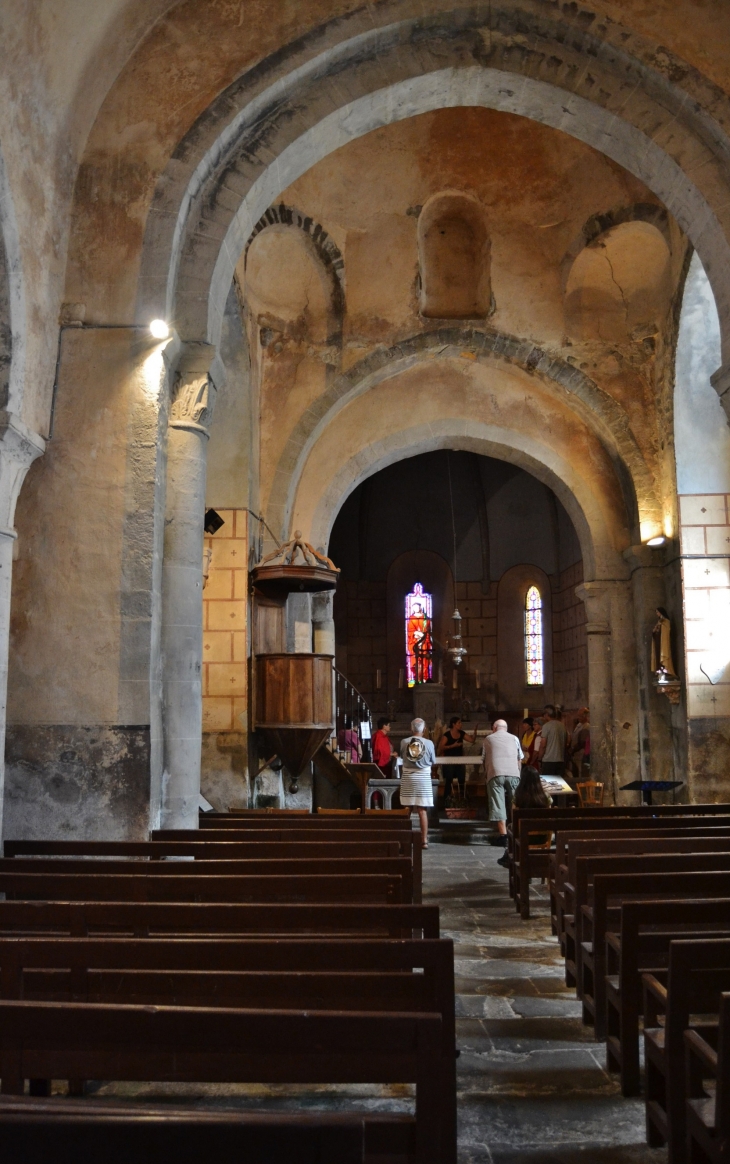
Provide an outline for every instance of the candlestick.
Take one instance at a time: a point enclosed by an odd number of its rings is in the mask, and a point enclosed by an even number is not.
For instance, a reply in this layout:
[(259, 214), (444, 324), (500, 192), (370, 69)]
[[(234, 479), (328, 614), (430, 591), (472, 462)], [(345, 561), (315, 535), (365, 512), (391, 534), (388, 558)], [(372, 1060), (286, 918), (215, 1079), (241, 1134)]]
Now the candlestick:
[(399, 671), (398, 685), (399, 689), (403, 689), (404, 685), (404, 670), (401, 668)]
[(476, 689), (480, 691), (480, 671), (478, 668), (476, 671)]
[(523, 715), (523, 719), (527, 719), (529, 715), (529, 710), (528, 708), (524, 708)]
[(381, 690), (382, 682), (382, 678), (381, 669), (377, 668), (376, 671), (376, 690)]
[(458, 674), (455, 668), (452, 673), (452, 688), (457, 691), (458, 688)]

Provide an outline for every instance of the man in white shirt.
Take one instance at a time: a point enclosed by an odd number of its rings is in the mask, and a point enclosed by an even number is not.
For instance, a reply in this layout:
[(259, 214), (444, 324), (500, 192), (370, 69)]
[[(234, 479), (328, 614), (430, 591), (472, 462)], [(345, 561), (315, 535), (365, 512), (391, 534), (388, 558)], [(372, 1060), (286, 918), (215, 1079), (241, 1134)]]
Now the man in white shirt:
[(507, 842), (506, 833), (506, 824), (508, 812), (511, 808), (512, 799), (520, 778), (521, 764), (524, 754), (518, 737), (509, 733), (506, 721), (500, 719), (494, 722), (492, 733), (485, 738), (483, 749), (484, 766), (486, 770), (490, 820), (496, 822), (498, 835), (494, 842), (505, 847)]

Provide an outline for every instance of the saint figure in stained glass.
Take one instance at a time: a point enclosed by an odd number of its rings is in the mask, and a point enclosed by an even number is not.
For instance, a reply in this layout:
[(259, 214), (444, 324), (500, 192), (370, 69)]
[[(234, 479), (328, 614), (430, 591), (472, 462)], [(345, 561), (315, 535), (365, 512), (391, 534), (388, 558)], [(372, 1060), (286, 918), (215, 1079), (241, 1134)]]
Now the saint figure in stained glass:
[(538, 686), (544, 683), (542, 601), (540, 593), (537, 587), (533, 586), (528, 589), (525, 604), (525, 640), (526, 684), (532, 686)]
[(432, 678), (433, 637), (432, 632), (432, 595), (423, 591), (422, 583), (416, 582), (412, 592), (405, 596), (405, 610), (406, 668), (408, 686), (412, 687), (415, 683), (426, 682)]

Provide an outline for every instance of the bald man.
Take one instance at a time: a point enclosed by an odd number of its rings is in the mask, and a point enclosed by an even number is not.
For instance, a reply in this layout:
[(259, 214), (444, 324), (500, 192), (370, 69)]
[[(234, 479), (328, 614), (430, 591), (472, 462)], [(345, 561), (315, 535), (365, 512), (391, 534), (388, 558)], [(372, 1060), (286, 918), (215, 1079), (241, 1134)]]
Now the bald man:
[(494, 722), (492, 733), (485, 738), (483, 749), (484, 766), (486, 771), (490, 819), (497, 824), (497, 837), (493, 838), (493, 843), (506, 847), (507, 842), (506, 831), (506, 823), (508, 814), (511, 810), (513, 796), (519, 782), (522, 761), (524, 754), (518, 737), (509, 733), (506, 721), (500, 719)]

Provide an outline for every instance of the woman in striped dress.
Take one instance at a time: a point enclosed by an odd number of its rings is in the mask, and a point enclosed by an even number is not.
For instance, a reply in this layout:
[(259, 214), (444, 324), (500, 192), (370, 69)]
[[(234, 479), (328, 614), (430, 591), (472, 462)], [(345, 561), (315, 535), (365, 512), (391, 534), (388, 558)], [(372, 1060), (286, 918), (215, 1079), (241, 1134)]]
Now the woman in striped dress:
[(433, 806), (433, 793), (431, 779), (431, 770), (436, 761), (434, 744), (423, 736), (426, 726), (423, 719), (417, 718), (411, 722), (412, 735), (402, 740), (400, 752), (403, 763), (400, 792), (401, 805), (416, 807), (419, 816), (423, 849), (428, 847), (428, 825), (427, 808)]

